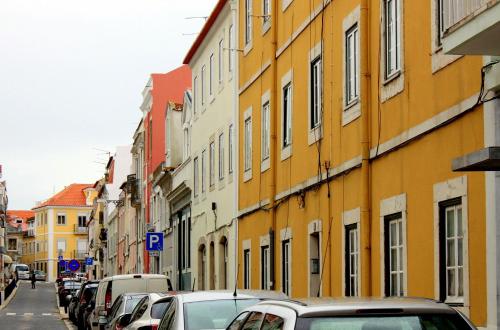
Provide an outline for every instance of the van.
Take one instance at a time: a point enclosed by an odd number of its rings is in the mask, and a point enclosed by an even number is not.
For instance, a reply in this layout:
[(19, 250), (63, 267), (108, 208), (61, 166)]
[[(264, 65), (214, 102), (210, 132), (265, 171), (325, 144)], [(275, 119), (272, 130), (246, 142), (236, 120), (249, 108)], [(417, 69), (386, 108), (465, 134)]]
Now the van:
[(129, 275), (118, 275), (105, 278), (99, 282), (95, 300), (95, 305), (94, 310), (91, 315), (92, 323), (92, 329), (96, 329), (103, 328), (107, 321), (107, 316), (114, 301), (120, 294), (127, 293), (152, 293), (172, 291), (172, 287), (170, 279), (166, 275), (152, 274), (131, 274)]
[(28, 280), (30, 279), (30, 275), (29, 268), (26, 264), (13, 264), (12, 267), (11, 272), (14, 273), (17, 280)]

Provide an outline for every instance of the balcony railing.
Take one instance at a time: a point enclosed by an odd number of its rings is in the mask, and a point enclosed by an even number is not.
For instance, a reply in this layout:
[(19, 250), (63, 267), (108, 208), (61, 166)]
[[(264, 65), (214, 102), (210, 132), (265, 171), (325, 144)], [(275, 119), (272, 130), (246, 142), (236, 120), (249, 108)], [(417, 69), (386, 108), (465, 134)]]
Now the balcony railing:
[(442, 9), (441, 7), (443, 24), (442, 28), (445, 32), (454, 26), (475, 13), (478, 10), (485, 6), (488, 2), (492, 2), (492, 0), (439, 0), (443, 2), (442, 3)]
[(76, 259), (85, 259), (85, 258), (87, 254), (87, 252), (85, 251), (80, 251), (77, 250), (73, 251), (73, 258)]
[(23, 235), (25, 237), (35, 237), (35, 230), (33, 229), (29, 229), (25, 231), (24, 230)]
[(78, 225), (77, 223), (75, 226), (74, 224), (74, 233), (77, 234), (88, 234), (88, 227)]

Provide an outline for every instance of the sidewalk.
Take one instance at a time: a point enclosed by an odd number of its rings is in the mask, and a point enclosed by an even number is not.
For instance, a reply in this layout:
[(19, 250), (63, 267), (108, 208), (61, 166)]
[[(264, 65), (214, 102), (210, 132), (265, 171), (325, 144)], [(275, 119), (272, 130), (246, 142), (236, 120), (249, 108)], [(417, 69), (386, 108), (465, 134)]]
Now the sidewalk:
[(13, 290), (9, 296), (0, 306), (0, 311), (7, 307), (10, 302), (14, 297), (16, 294), (18, 289), (18, 285), (16, 285), (16, 286)]

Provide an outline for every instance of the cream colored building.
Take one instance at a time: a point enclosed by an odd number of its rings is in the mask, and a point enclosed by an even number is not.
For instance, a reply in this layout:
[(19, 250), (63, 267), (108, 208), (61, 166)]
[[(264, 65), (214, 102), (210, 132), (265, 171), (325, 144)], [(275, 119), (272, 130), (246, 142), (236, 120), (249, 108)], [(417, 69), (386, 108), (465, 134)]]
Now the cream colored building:
[(226, 289), (234, 286), (235, 276), (236, 186), (235, 130), (236, 70), (235, 56), (236, 6), (232, 1), (218, 1), (208, 20), (183, 61), (192, 69), (193, 113), (191, 134), (192, 184), (191, 231), (191, 258), (190, 263), (192, 278), (198, 289)]

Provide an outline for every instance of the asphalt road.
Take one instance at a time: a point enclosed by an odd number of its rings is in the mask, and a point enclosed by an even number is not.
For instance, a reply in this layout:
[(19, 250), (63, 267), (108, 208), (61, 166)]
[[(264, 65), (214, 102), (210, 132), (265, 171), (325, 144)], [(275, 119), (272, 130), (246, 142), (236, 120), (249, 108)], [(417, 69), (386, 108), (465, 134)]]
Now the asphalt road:
[(16, 330), (33, 329), (67, 330), (65, 324), (60, 317), (59, 310), (56, 305), (56, 296), (54, 284), (39, 282), (36, 283), (36, 289), (31, 289), (31, 284), (28, 282), (20, 281), (17, 293), (6, 308), (0, 311), (0, 329)]

